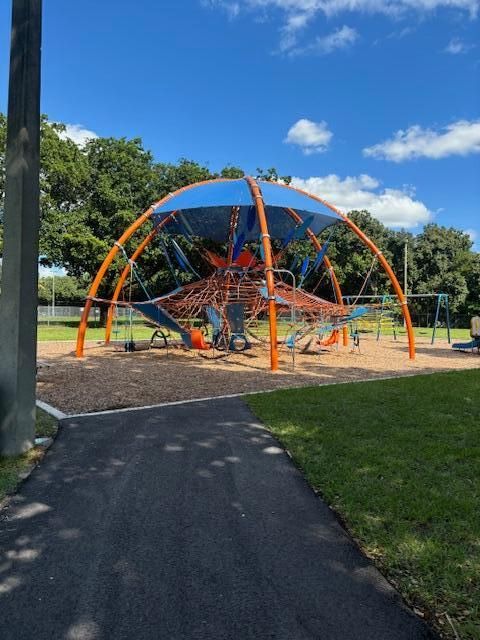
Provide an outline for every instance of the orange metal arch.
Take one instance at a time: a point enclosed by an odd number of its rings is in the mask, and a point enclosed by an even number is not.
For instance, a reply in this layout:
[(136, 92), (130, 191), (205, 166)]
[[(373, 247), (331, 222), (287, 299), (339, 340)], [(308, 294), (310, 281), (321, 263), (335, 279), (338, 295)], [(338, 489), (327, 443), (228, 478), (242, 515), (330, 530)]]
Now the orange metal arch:
[(407, 330), (409, 349), (409, 359), (415, 359), (415, 339), (409, 310), (407, 301), (403, 291), (391, 267), (381, 251), (372, 240), (367, 237), (352, 220), (331, 204), (319, 197), (305, 191), (289, 185), (285, 185), (286, 187), (301, 193), (316, 200), (335, 213), (340, 216), (347, 225), (371, 251), (378, 259), (390, 279), (396, 295), (400, 303)]
[(271, 370), (274, 371), (278, 370), (278, 354), (277, 323), (275, 297), (275, 289), (273, 273), (273, 266), (271, 242), (268, 228), (263, 199), (260, 189), (256, 181), (250, 177), (245, 177), (249, 186), (254, 200), (261, 233), (264, 254), (265, 274), (268, 295), (270, 342), (270, 352)]

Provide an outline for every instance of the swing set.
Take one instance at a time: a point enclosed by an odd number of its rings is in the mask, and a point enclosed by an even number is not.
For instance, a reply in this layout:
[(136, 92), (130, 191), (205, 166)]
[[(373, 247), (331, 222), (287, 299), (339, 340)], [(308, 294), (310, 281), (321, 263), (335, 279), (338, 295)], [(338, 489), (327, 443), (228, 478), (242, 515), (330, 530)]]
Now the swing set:
[[(382, 334), (385, 330), (391, 330), (396, 341), (400, 325), (398, 321), (400, 312), (397, 299), (390, 294), (375, 294), (373, 295), (360, 295), (356, 296), (344, 295), (343, 299), (347, 305), (351, 305), (354, 300), (356, 304), (360, 299), (369, 305), (370, 312), (361, 319), (362, 329), (365, 330), (367, 326), (373, 327), (376, 334), (376, 340), (379, 341)], [(431, 339), (431, 344), (434, 345), (438, 328), (440, 323), (443, 309), (448, 343), (451, 344), (451, 330), (449, 300), (449, 294), (443, 293), (428, 293), (426, 294), (407, 294), (405, 299), (413, 301), (427, 299), (433, 299), (435, 306), (434, 318), (432, 326)]]
[[(203, 351), (244, 352), (256, 342), (269, 344), (271, 371), (278, 370), (279, 349), (283, 346), (290, 348), (294, 357), (295, 345), (308, 335), (315, 336), (320, 346), (338, 345), (342, 338), (344, 346), (348, 346), (348, 327), (370, 311), (357, 305), (364, 288), (354, 301), (345, 301), (327, 252), (335, 227), (345, 225), (358, 236), (387, 274), (401, 309), (407, 331), (410, 359), (415, 357), (414, 337), (407, 300), (395, 275), (381, 251), (347, 216), (323, 199), (288, 185), (246, 177), (238, 179), (217, 179), (188, 185), (152, 204), (115, 242), (99, 269), (91, 285), (78, 330), (76, 355), (82, 358), (90, 310), (94, 301), (108, 305), (105, 342), (110, 343), (113, 324), (119, 307), (127, 307), (129, 316), (125, 342), (125, 350), (137, 350), (133, 337), (134, 313), (139, 313), (160, 332), (153, 336), (149, 346), (167, 345), (169, 334), (177, 334), (185, 348)], [(176, 285), (171, 292), (154, 297), (141, 277), (138, 261), (143, 253), (155, 239)], [(119, 254), (125, 261), (111, 298), (98, 298), (98, 290), (111, 264)], [(306, 238), (311, 242), (311, 256), (295, 257), (291, 264), (286, 264), (287, 251), (293, 242)], [(200, 253), (208, 275), (202, 278), (179, 243), (180, 236), (183, 244)], [(323, 277), (329, 277), (334, 300), (327, 300), (315, 294)], [(144, 227), (151, 228), (130, 256), (126, 249), (127, 244)], [(285, 317), (290, 317), (289, 334), (281, 341), (278, 330)], [(219, 251), (206, 250), (202, 242), (205, 238), (221, 246)], [(317, 236), (329, 226), (331, 234), (322, 246)], [(193, 281), (183, 285), (177, 274), (183, 270)], [(142, 299), (132, 299), (133, 290), (141, 292)], [(316, 280), (315, 286), (307, 291), (305, 283)]]

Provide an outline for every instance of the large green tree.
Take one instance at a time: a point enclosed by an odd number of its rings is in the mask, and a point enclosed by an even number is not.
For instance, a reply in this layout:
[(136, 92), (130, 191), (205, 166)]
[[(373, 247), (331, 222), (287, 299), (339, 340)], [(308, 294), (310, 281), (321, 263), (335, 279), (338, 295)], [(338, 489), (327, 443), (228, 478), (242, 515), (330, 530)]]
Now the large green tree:
[(88, 195), (88, 186), (90, 175), (90, 168), (84, 153), (73, 141), (65, 136), (65, 128), (62, 124), (49, 123), (44, 116), (41, 121), (40, 170), (40, 200), (41, 216), (40, 239), (40, 262), (46, 266), (64, 264), (64, 246), (65, 238), (78, 214), (79, 203), (85, 202)]
[[(92, 277), (113, 244), (123, 232), (154, 199), (158, 190), (157, 176), (153, 169), (153, 160), (151, 154), (144, 150), (139, 139), (98, 138), (87, 142), (82, 152), (88, 167), (88, 174), (85, 184), (85, 196), (77, 201), (75, 208), (67, 213), (61, 211), (60, 216), (63, 221), (63, 233), (60, 239), (50, 236), (50, 251), (44, 251), (51, 260), (62, 264), (69, 274), (80, 277), (86, 274)], [(105, 295), (111, 286), (114, 275), (119, 268), (119, 264), (115, 262), (106, 277), (100, 295)], [(59, 255), (53, 253), (58, 241)]]
[(464, 307), (468, 295), (467, 276), (470, 270), (474, 254), (471, 251), (471, 240), (465, 232), (452, 228), (443, 227), (436, 224), (429, 224), (424, 227), (423, 232), (416, 237), (413, 249), (413, 258), (417, 269), (414, 293), (448, 293), (450, 297), (450, 307), (453, 313), (461, 312)]
[(480, 315), (480, 253), (472, 253), (469, 261), (469, 265), (464, 274), (468, 291), (467, 298), (462, 309), (462, 313), (467, 316)]
[(83, 306), (88, 287), (88, 283), (70, 276), (45, 276), (39, 278), (38, 289), (38, 302), (42, 305), (52, 305), (53, 295), (55, 295), (55, 303), (58, 307), (67, 305), (74, 306)]

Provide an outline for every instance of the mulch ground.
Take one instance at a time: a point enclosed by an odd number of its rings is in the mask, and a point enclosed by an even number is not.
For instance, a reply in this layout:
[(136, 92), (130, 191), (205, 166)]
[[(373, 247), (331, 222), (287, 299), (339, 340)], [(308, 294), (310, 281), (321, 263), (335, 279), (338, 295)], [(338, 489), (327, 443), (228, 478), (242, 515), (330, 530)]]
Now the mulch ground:
[(480, 367), (480, 356), (475, 353), (456, 352), (444, 341), (431, 346), (428, 339), (417, 339), (417, 358), (413, 361), (409, 361), (406, 339), (401, 337), (396, 343), (393, 338), (383, 337), (378, 343), (370, 336), (361, 341), (361, 353), (351, 353), (349, 348), (335, 346), (317, 353), (303, 354), (297, 352), (294, 370), (291, 355), (285, 350), (280, 351), (280, 370), (274, 374), (269, 371), (269, 351), (262, 345), (241, 354), (234, 354), (215, 360), (201, 357), (209, 354), (179, 349), (142, 351), (131, 353), (115, 351), (113, 347), (91, 342), (87, 344), (84, 358), (78, 360), (74, 354), (74, 342), (39, 343), (38, 358), (43, 365), (38, 374), (38, 398), (69, 414), (147, 405), (246, 392), (364, 380), (390, 376), (398, 376)]

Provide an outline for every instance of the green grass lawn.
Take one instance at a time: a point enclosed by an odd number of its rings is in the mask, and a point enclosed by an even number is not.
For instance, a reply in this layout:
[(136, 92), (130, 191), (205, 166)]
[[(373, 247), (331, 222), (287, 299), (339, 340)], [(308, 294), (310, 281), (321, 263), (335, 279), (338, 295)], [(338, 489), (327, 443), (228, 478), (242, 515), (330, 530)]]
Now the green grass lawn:
[[(471, 340), (469, 328), (451, 328), (450, 330), (451, 340), (457, 340), (462, 339)], [(422, 327), (414, 327), (415, 336), (431, 339), (433, 330), (432, 328)], [(447, 340), (447, 329), (444, 327), (438, 327), (435, 335), (435, 339), (443, 340)], [(376, 327), (372, 326), (367, 327), (363, 326), (360, 324), (360, 333), (367, 333), (376, 336), (377, 331)], [(392, 325), (382, 326), (381, 332), (381, 336), (393, 336), (394, 333)], [(397, 326), (395, 330), (398, 336), (406, 336), (406, 329), (402, 326)]]
[[(0, 457), (0, 501), (4, 498), (6, 494), (12, 492), (18, 483), (20, 474), (26, 470), (31, 464), (39, 460), (42, 455), (42, 449), (38, 448), (34, 448), (23, 455), (14, 457)], [(55, 419), (45, 412), (37, 408), (36, 432), (36, 436), (47, 436), (52, 437), (56, 434), (57, 424)]]
[[(54, 324), (39, 323), (37, 331), (37, 337), (38, 341), (75, 341), (77, 336), (78, 322), (57, 322)], [(155, 329), (152, 327), (148, 327), (141, 322), (137, 322), (134, 326), (133, 331), (135, 339), (150, 339)], [(105, 329), (94, 325), (88, 328), (86, 335), (86, 340), (104, 340), (105, 336)], [(118, 331), (112, 331), (111, 339), (124, 341), (126, 334), (124, 325), (118, 327)]]
[(447, 618), (448, 614), (461, 639), (480, 639), (480, 370), (472, 370), (389, 380), (282, 391), (248, 397), (247, 402), (255, 413), (291, 453), (311, 484), (336, 511), (364, 550), (411, 604), (421, 610), (448, 637), (456, 637)]
[[(50, 340), (57, 341), (72, 341), (76, 340), (78, 325), (78, 320), (71, 320), (67, 319), (62, 321), (58, 320), (48, 326), (44, 321), (38, 324), (38, 341), (46, 341)], [(150, 339), (155, 328), (146, 326), (141, 319), (135, 321), (133, 331), (135, 340)], [(86, 336), (87, 340), (104, 340), (105, 334), (105, 329), (100, 327), (96, 323), (89, 326)], [(451, 329), (451, 340), (470, 340), (469, 329)], [(252, 330), (257, 336), (268, 336), (268, 321), (261, 321)], [(125, 325), (119, 324), (117, 331), (112, 331), (112, 340), (125, 340)], [(285, 321), (279, 321), (279, 336), (283, 337), (291, 332), (290, 322)], [(415, 327), (415, 336), (431, 338), (432, 328)], [(437, 328), (436, 339), (446, 339), (447, 333), (446, 328)], [(382, 337), (393, 336), (392, 326), (382, 327)], [(397, 330), (399, 336), (406, 336), (406, 331), (400, 326)], [(366, 333), (372, 336), (377, 335), (374, 327)]]

